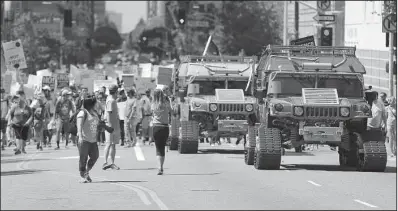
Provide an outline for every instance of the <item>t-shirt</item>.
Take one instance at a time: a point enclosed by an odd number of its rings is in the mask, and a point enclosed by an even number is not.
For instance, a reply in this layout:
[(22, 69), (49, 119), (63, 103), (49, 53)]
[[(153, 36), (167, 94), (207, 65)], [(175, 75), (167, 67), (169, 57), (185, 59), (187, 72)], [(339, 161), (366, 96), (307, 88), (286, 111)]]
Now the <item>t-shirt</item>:
[(70, 100), (66, 99), (65, 100), (61, 100), (57, 101), (56, 106), (56, 111), (60, 118), (60, 119), (65, 120), (70, 118), (70, 112), (73, 110), (74, 106), (72, 102)]
[(26, 105), (25, 104), (24, 108), (21, 108), (17, 105), (16, 105), (11, 108), (10, 113), (12, 119), (12, 123), (18, 125), (24, 125), (31, 116), (32, 115), (32, 111), (30, 107)]
[(155, 124), (169, 124), (169, 114), (171, 110), (169, 103), (167, 103), (163, 105), (158, 109), (155, 109), (155, 105), (153, 104), (151, 105), (152, 115), (152, 123)]
[(386, 112), (384, 104), (379, 100), (375, 103), (373, 103), (372, 108), (372, 117), (370, 118), (368, 118), (368, 127), (373, 128), (381, 128), (383, 121), (384, 120), (386, 116)]
[(151, 114), (151, 103), (150, 99), (146, 96), (144, 96), (146, 95), (142, 96), (141, 101), (142, 107), (144, 110), (144, 115), (146, 116)]
[[(116, 100), (111, 96), (108, 96), (106, 101), (105, 110), (105, 121), (107, 125), (112, 127), (114, 130), (114, 134), (115, 132), (116, 131), (120, 131), (120, 124), (119, 119), (118, 108)], [(110, 115), (110, 125), (107, 121), (108, 115)]]
[(125, 112), (125, 120), (129, 120), (132, 119), (132, 118), (137, 116), (136, 111), (137, 113), (137, 104), (136, 106), (137, 100), (134, 98), (130, 98), (126, 101)]
[[(94, 143), (97, 141), (96, 137), (98, 129), (99, 119), (98, 115), (96, 114), (91, 114), (86, 110), (80, 110), (78, 114), (77, 115), (77, 119), (82, 118), (83, 122), (82, 135), (83, 141), (88, 141), (86, 142)], [(86, 114), (86, 118), (85, 116)]]

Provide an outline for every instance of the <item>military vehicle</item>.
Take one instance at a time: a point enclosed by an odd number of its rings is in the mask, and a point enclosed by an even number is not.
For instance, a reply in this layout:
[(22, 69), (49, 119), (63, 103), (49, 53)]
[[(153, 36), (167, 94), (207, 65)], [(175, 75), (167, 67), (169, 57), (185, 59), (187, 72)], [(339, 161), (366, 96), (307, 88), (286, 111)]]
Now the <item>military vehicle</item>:
[(218, 139), (221, 137), (236, 137), (245, 136), (248, 130), (247, 117), (256, 110), (256, 99), (251, 95), (252, 91), (251, 87), (246, 87), (248, 80), (256, 66), (256, 57), (226, 56), (193, 56), (189, 55), (180, 57), (181, 63), (178, 68), (175, 68), (173, 76), (174, 84), (174, 94), (178, 89), (179, 106), (180, 116), (172, 119), (171, 131), (170, 150), (174, 150), (178, 149), (180, 153), (197, 153), (198, 147), (199, 139), (206, 138)]
[(367, 130), (367, 121), (371, 116), (371, 106), (366, 99), (363, 75), (367, 72), (355, 54), (355, 47), (284, 46), (267, 46), (261, 57), (257, 69), (252, 78), (251, 82), (256, 90), (255, 94), (260, 103), (257, 120), (260, 124), (258, 131), (258, 138), (255, 143), (249, 143), (250, 147), (246, 149), (248, 155), (253, 156), (255, 169), (280, 169), (282, 148), (297, 148), (304, 144), (320, 144), (338, 147), (340, 166), (356, 167), (360, 171), (384, 171), (387, 163), (387, 157), (385, 143), (385, 136), (381, 130)]

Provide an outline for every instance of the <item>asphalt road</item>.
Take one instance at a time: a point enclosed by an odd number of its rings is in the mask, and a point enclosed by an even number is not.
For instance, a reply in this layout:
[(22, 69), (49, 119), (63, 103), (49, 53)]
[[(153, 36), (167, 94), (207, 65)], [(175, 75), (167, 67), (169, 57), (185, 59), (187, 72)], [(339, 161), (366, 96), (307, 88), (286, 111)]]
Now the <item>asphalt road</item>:
[(200, 154), (182, 155), (173, 150), (166, 153), (165, 174), (161, 176), (157, 175), (155, 151), (154, 146), (141, 145), (135, 148), (127, 148), (118, 147), (116, 162), (122, 169), (102, 171), (101, 167), (104, 161), (102, 147), (100, 152), (101, 156), (91, 173), (93, 183), (83, 184), (79, 183), (77, 148), (73, 147), (56, 151), (49, 149), (37, 153), (33, 146), (29, 146), (26, 155), (13, 156), (11, 147), (1, 154), (1, 209), (138, 209), (142, 210), (159, 209), (165, 210), (170, 209), (281, 209), (334, 210), (350, 209), (357, 210), (396, 210), (397, 197), (396, 192), (396, 158), (390, 158), (386, 172), (382, 173), (357, 172), (350, 169), (343, 169), (338, 166), (338, 154), (326, 147), (303, 153), (287, 152), (283, 159), (283, 168), (278, 171), (260, 171), (244, 164), (242, 146), (235, 147), (231, 144), (212, 147), (207, 144), (200, 144)]

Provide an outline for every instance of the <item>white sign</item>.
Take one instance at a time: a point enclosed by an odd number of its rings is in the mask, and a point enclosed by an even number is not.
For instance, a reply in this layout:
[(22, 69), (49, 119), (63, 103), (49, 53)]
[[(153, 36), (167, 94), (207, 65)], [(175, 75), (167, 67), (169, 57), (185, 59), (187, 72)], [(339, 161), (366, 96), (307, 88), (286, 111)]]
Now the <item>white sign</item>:
[(136, 93), (141, 94), (145, 93), (146, 90), (150, 89), (154, 89), (156, 86), (156, 84), (154, 83), (152, 78), (135, 78)]
[(19, 39), (15, 41), (12, 41), (1, 44), (3, 45), (4, 56), (6, 65), (8, 70), (12, 70), (21, 69), (27, 68), (25, 57), (21, 40)]
[(103, 86), (105, 86), (107, 91), (108, 91), (110, 86), (112, 85), (116, 85), (118, 83), (114, 80), (90, 80), (93, 81), (93, 91), (97, 90), (101, 90)]
[(132, 89), (134, 85), (134, 75), (132, 74), (124, 74), (122, 75), (123, 85), (125, 90), (130, 89)]

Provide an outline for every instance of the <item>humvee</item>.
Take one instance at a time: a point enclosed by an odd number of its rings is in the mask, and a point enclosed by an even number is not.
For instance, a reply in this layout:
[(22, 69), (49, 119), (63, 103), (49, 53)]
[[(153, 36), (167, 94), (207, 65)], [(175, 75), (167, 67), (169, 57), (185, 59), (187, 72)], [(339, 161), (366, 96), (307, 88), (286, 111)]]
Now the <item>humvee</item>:
[(255, 94), (260, 104), (257, 120), (260, 124), (258, 131), (258, 138), (254, 143), (250, 143), (246, 153), (254, 160), (254, 168), (259, 169), (280, 169), (282, 148), (292, 148), (301, 149), (302, 144), (320, 144), (338, 148), (340, 166), (356, 167), (359, 171), (384, 171), (387, 163), (387, 157), (384, 133), (380, 130), (367, 130), (367, 121), (371, 116), (371, 105), (366, 98), (363, 76), (366, 72), (364, 67), (355, 54), (355, 47), (279, 46), (272, 46), (268, 45), (262, 55), (257, 69), (252, 78), (251, 82), (256, 90)]
[(255, 57), (226, 56), (222, 57), (210, 56), (193, 56), (189, 55), (180, 57), (181, 63), (177, 69), (175, 67), (173, 76), (174, 82), (174, 94), (178, 89), (179, 108), (180, 116), (172, 118), (170, 149), (175, 150), (178, 148), (179, 153), (197, 153), (198, 149), (199, 139), (204, 138), (211, 138), (216, 140), (222, 137), (238, 137), (245, 136), (248, 130), (247, 121), (248, 115), (253, 113), (257, 108), (256, 99), (251, 95), (252, 91), (251, 87), (247, 87), (247, 82), (255, 69), (256, 61)]

